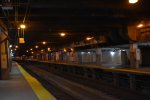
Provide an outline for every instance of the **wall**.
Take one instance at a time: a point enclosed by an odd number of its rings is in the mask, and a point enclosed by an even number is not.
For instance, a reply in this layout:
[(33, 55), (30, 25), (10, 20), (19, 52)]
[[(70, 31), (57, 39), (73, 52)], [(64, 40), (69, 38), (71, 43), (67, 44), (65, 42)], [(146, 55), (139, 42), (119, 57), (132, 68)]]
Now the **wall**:
[(115, 66), (120, 65), (122, 64), (121, 59), (121, 51), (119, 50), (112, 52), (114, 51), (107, 50), (103, 50), (102, 53), (102, 57), (101, 61), (102, 65), (106, 65), (104, 64), (109, 65)]
[(141, 48), (141, 54), (142, 62), (141, 66), (146, 67), (150, 66), (150, 47), (143, 47), (145, 48)]
[(0, 45), (0, 72), (1, 76), (0, 74), (0, 79), (9, 79), (9, 77), (10, 65), (11, 65), (9, 60), (8, 51), (8, 46), (7, 33), (8, 35), (7, 30), (2, 22), (0, 20), (0, 42), (1, 40)]

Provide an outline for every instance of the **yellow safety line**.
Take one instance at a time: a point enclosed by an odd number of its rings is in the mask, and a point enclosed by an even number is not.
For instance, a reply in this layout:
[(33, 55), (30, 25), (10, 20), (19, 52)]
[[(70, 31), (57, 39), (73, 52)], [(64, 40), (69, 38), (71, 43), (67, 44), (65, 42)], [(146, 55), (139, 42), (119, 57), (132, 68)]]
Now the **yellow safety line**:
[(42, 86), (40, 82), (25, 71), (21, 66), (21, 64), (20, 66), (17, 62), (17, 65), (19, 69), (25, 78), (26, 80), (29, 84), (34, 92), (37, 96), (39, 100), (56, 100), (56, 98)]

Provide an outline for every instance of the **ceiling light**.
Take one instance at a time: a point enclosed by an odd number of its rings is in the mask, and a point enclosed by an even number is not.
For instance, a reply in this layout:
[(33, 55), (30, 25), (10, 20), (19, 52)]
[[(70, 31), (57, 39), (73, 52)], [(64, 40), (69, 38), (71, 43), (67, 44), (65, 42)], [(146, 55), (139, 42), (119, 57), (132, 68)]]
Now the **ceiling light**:
[(72, 53), (74, 50), (72, 47), (71, 49)]
[(138, 26), (137, 24), (137, 28), (139, 28), (143, 27), (143, 24), (139, 24)]
[(87, 37), (86, 40), (88, 41), (94, 38), (95, 37)]
[(64, 52), (68, 52), (67, 51), (64, 47)]
[(36, 48), (40, 47), (36, 45), (35, 48)]
[(27, 50), (26, 52), (28, 53), (30, 51)]
[(111, 56), (114, 56), (115, 52), (112, 51), (110, 52)]
[(25, 29), (26, 28), (25, 24), (21, 24), (20, 27), (21, 29)]
[(9, 45), (10, 48), (12, 48), (12, 45)]
[(15, 48), (18, 48), (18, 46), (15, 46)]
[(138, 0), (129, 0), (130, 5), (131, 4), (134, 4), (138, 2)]
[(44, 41), (41, 43), (45, 45), (47, 43)]
[(64, 33), (61, 33), (60, 36), (63, 37), (67, 34)]
[(43, 50), (42, 48), (41, 52), (45, 51)]
[(51, 49), (49, 48), (46, 49), (49, 51), (51, 51)]
[(30, 51), (34, 50), (32, 49), (31, 47)]

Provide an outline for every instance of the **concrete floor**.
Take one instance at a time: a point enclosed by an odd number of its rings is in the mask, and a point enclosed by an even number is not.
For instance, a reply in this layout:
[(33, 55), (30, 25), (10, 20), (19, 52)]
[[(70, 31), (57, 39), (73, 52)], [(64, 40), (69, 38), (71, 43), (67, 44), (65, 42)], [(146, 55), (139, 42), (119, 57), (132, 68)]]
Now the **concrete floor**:
[(37, 96), (36, 95), (31, 88), (25, 79), (22, 75), (21, 73), (17, 67), (15, 63), (13, 63), (12, 72), (11, 70), (10, 76), (10, 80), (0, 80), (0, 100), (38, 100)]

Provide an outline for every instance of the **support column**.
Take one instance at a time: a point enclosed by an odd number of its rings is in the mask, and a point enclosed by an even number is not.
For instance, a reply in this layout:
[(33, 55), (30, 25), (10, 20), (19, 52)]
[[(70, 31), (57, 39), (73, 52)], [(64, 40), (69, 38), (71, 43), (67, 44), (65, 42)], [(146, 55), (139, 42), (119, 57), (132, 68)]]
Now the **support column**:
[(130, 44), (130, 64), (131, 68), (139, 68), (140, 56), (140, 50), (138, 48), (137, 43), (133, 43), (135, 44)]
[(96, 65), (101, 65), (101, 58), (102, 60), (101, 55), (102, 53), (100, 48), (97, 48), (96, 51)]
[[(1, 68), (0, 66), (1, 70), (1, 79), (5, 79), (3, 80), (8, 79), (9, 79), (9, 68), (8, 55), (8, 41), (7, 40), (3, 42), (0, 44), (0, 59), (1, 57), (0, 62), (1, 66), (0, 64)], [(2, 32), (0, 38), (1, 41), (5, 39), (6, 37)]]

